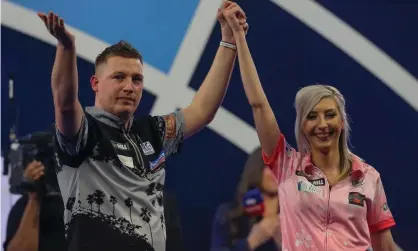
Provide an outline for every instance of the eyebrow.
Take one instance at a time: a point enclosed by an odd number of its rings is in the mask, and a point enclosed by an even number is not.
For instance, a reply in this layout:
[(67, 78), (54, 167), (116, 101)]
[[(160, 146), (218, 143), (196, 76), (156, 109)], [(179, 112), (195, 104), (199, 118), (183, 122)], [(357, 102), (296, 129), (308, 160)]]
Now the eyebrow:
[[(125, 75), (125, 76), (129, 74), (124, 73), (126, 72), (118, 71), (116, 71), (112, 73), (112, 76), (119, 75)], [(139, 77), (141, 79), (145, 78), (144, 77), (143, 74), (139, 73), (136, 73), (132, 76)]]
[[(325, 113), (332, 112), (336, 112), (337, 110), (333, 108), (332, 109), (328, 109), (323, 112)], [(313, 110), (309, 112), (309, 114), (312, 113), (317, 113), (319, 112)]]

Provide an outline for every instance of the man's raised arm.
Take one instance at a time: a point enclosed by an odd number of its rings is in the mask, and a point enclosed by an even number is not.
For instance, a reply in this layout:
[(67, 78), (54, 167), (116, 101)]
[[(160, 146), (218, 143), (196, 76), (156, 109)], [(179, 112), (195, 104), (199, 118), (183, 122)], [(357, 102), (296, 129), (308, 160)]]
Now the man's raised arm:
[(83, 117), (83, 110), (78, 99), (78, 76), (75, 45), (75, 39), (73, 35), (67, 31), (64, 25), (64, 20), (55, 14), (51, 12), (49, 14), (39, 13), (37, 14), (42, 20), (49, 31), (58, 41), (55, 60), (51, 77), (51, 84), (54, 102), (55, 112), (55, 119), (57, 128), (62, 135), (69, 137), (76, 135), (81, 126)]
[(230, 79), (236, 56), (236, 51), (234, 47), (235, 42), (232, 31), (223, 17), (226, 15), (237, 15), (240, 20), (240, 24), (246, 28), (249, 26), (246, 22), (245, 14), (241, 8), (235, 3), (229, 1), (225, 1), (223, 7), (218, 10), (218, 19), (221, 25), (222, 33), (222, 41), (227, 43), (226, 46), (220, 46), (218, 50), (212, 65), (205, 79), (196, 94), (191, 104), (183, 110), (185, 125), (185, 136), (186, 138), (192, 135), (202, 129), (212, 121), (224, 97)]

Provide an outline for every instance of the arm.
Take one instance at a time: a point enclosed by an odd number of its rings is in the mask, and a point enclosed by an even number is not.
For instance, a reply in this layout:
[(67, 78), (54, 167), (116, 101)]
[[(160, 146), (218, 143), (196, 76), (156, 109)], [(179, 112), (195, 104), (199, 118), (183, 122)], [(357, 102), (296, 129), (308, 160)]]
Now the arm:
[(78, 99), (78, 77), (75, 46), (74, 41), (74, 36), (68, 32), (65, 28), (63, 19), (58, 17), (56, 14), (50, 12), (48, 15), (39, 12), (38, 15), (44, 22), (49, 31), (58, 41), (55, 60), (51, 77), (51, 85), (53, 96), (55, 111), (55, 118), (57, 128), (62, 135), (68, 137), (75, 136), (81, 127), (84, 112)]
[[(212, 65), (205, 79), (193, 99), (190, 105), (183, 110), (186, 128), (185, 129), (185, 138), (189, 137), (203, 128), (212, 121), (224, 97), (230, 79), (236, 56), (236, 51), (232, 49), (220, 46), (217, 52)], [(241, 8), (235, 3), (226, 0), (222, 8), (218, 10), (218, 19), (221, 24), (222, 34), (222, 41), (233, 44), (235, 43), (232, 32), (223, 17), (225, 15), (238, 15), (245, 16)], [(244, 18), (242, 20), (242, 26), (246, 25)]]
[(370, 231), (371, 239), (373, 250), (378, 251), (393, 251), (397, 250), (397, 249), (391, 234), (390, 228), (394, 226), (395, 224), (392, 214), (387, 203), (387, 201), (380, 175), (378, 175), (375, 185), (375, 192), (373, 200), (370, 201), (370, 210), (368, 210), (368, 220)]
[[(39, 222), (40, 206), (35, 194), (30, 194), (28, 199), (22, 216), (17, 212), (11, 212), (9, 218), (8, 227), (8, 231), (13, 217), (21, 217), (19, 225), (15, 233), (11, 233), (12, 237), (6, 248), (6, 251), (37, 251), (39, 244)], [(17, 202), (12, 210), (19, 210)]]
[[(268, 156), (272, 156), (280, 134), (280, 130), (275, 117), (264, 92), (252, 57), (245, 37), (244, 31), (242, 29), (233, 30), (237, 45), (238, 57), (241, 75), (245, 92), (252, 109), (257, 133), (263, 150)], [(228, 23), (232, 26), (232, 22), (236, 22), (236, 20), (228, 20)]]
[(212, 121), (224, 97), (230, 78), (235, 59), (235, 51), (224, 47), (220, 46), (214, 60), (209, 72), (193, 99), (192, 103), (187, 107), (183, 111), (186, 126), (185, 131), (185, 138), (189, 137), (203, 128)]
[(372, 247), (374, 251), (396, 251), (398, 250), (393, 239), (390, 229), (387, 229), (376, 233), (372, 233), (371, 236)]

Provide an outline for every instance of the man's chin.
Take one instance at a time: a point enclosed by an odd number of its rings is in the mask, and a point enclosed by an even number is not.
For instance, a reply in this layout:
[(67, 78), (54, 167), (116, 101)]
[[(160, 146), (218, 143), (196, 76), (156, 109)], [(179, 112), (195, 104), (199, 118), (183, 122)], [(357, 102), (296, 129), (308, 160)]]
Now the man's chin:
[(123, 106), (125, 107), (118, 107), (118, 109), (115, 109), (115, 115), (116, 115), (122, 119), (128, 119), (134, 114), (136, 109), (133, 107), (129, 107)]

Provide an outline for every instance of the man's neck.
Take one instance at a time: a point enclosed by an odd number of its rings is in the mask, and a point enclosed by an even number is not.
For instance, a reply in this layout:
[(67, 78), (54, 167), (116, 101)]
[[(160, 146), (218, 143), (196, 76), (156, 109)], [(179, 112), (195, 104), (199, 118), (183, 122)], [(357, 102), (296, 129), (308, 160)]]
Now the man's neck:
[(115, 114), (110, 111), (109, 111), (100, 105), (97, 101), (97, 99), (96, 98), (95, 107), (103, 110), (117, 117), (122, 121), (123, 121), (124, 125), (124, 129), (127, 130), (128, 130), (130, 121), (132, 116), (132, 114), (126, 113)]

